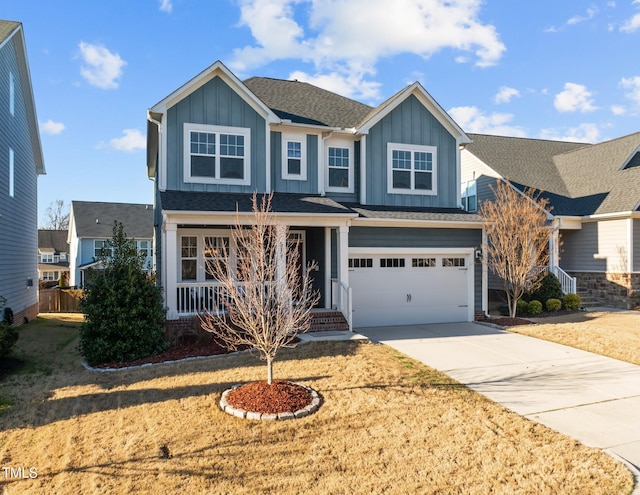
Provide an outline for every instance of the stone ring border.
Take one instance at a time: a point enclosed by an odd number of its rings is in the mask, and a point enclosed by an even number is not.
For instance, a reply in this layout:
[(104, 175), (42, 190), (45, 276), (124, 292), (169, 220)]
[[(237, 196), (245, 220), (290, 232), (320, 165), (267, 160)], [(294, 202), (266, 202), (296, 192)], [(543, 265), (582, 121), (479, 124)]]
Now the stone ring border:
[(227, 395), (231, 392), (245, 383), (236, 384), (223, 392), (219, 404), (221, 409), (228, 414), (243, 419), (270, 421), (296, 419), (308, 416), (316, 412), (320, 405), (321, 401), (319, 394), (313, 389), (301, 383), (293, 382), (288, 382), (304, 388), (309, 391), (312, 397), (312, 403), (305, 407), (294, 412), (270, 413), (263, 413), (251, 411), (247, 411), (239, 408), (232, 407), (227, 401)]

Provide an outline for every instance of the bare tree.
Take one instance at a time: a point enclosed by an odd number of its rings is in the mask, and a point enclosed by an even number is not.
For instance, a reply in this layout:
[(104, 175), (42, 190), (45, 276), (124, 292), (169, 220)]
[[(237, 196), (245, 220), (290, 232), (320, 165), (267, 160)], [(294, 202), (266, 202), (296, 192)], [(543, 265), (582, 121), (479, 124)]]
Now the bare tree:
[(59, 199), (51, 202), (45, 212), (45, 228), (55, 230), (67, 230), (69, 226), (69, 220), (70, 214), (69, 207), (64, 205), (64, 201)]
[(287, 227), (279, 224), (271, 211), (272, 195), (264, 196), (259, 204), (256, 193), (252, 198), (253, 224), (247, 228), (242, 226), (238, 217), (231, 233), (231, 240), (235, 247), (235, 270), (229, 258), (229, 245), (223, 243), (205, 246), (207, 270), (220, 285), (210, 306), (212, 310), (205, 310), (200, 316), (202, 327), (222, 341), (227, 348), (234, 350), (241, 346), (248, 346), (257, 351), (259, 355), (267, 364), (267, 383), (271, 385), (273, 380), (273, 362), (280, 348), (293, 347), (292, 342), (298, 333), (308, 331), (311, 320), (311, 309), (319, 300), (319, 292), (313, 290), (310, 273), (315, 267), (315, 262), (303, 268), (298, 251), (298, 241), (289, 237)]
[(494, 193), (494, 200), (481, 202), (480, 213), (484, 218), (484, 226), (487, 236), (486, 254), (487, 253), (489, 269), (502, 279), (511, 317), (515, 317), (517, 300), (526, 292), (533, 291), (539, 286), (543, 269), (548, 266), (549, 258), (548, 242), (551, 231), (547, 219), (547, 199), (541, 197), (540, 193), (527, 188), (522, 194), (508, 182), (498, 182), (497, 187), (491, 187)]

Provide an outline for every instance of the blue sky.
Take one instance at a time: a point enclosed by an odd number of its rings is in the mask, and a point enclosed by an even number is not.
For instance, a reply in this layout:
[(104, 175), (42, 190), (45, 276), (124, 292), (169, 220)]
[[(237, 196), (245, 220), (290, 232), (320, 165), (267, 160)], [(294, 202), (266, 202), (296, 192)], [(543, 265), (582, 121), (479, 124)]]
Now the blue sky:
[(221, 60), (242, 79), (255, 75), (306, 81), (374, 106), (417, 79), (465, 131), (536, 138), (576, 140), (594, 143), (640, 131), (640, 0), (593, 1), (565, 0), (512, 1), (500, 0), (112, 0), (105, 2), (86, 0), (0, 0), (0, 18), (23, 22), (47, 171), (39, 182), (39, 211), (41, 222), (46, 207), (55, 199), (152, 203), (152, 183), (145, 176), (146, 110), (217, 60)]

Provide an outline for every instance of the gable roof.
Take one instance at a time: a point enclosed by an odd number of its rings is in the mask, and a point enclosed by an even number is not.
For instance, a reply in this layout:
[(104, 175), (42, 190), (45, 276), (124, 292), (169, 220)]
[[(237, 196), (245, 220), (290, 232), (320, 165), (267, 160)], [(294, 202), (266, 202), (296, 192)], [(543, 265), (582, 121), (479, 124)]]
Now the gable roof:
[(56, 253), (69, 253), (69, 248), (67, 240), (68, 236), (68, 230), (38, 229), (38, 248), (52, 250)]
[(0, 20), (0, 49), (4, 47), (6, 43), (13, 39), (16, 52), (20, 82), (26, 111), (27, 123), (29, 129), (30, 139), (37, 174), (44, 174), (46, 173), (37, 117), (30, 72), (26, 50), (22, 24), (14, 21)]
[(329, 127), (343, 129), (355, 128), (372, 111), (372, 107), (305, 82), (293, 81), (262, 77), (252, 77), (243, 82), (250, 90), (282, 119), (290, 120), (294, 123), (323, 125)]
[(71, 205), (70, 224), (75, 225), (75, 231), (78, 238), (88, 238), (109, 239), (113, 237), (113, 229), (115, 220), (122, 223), (124, 231), (129, 239), (151, 239), (153, 235), (153, 206), (145, 204), (115, 203), (101, 202), (72, 201)]

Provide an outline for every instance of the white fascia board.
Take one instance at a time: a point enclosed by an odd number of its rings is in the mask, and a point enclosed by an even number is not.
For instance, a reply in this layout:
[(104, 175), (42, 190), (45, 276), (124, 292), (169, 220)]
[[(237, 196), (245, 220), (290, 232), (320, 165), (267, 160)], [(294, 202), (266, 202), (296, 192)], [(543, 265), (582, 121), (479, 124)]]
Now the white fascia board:
[(231, 72), (220, 60), (216, 62), (149, 109), (153, 112), (162, 113), (166, 113), (166, 110), (174, 105), (214, 78), (219, 77), (226, 83), (247, 103), (269, 123), (280, 123), (280, 118), (272, 111)]
[(349, 247), (349, 254), (371, 254), (375, 255), (392, 253), (401, 255), (416, 254), (463, 254), (467, 256), (474, 255), (476, 247), (444, 248), (408, 248), (386, 247)]
[(558, 228), (561, 230), (578, 230), (582, 229), (583, 217), (577, 216), (565, 216), (559, 215), (554, 218), (559, 222)]
[[(164, 223), (192, 225), (212, 225), (227, 224), (231, 226), (238, 222), (242, 225), (252, 225), (255, 218), (253, 212), (244, 212), (239, 214), (236, 212), (209, 212), (195, 211), (191, 212), (181, 211), (163, 211)], [(353, 219), (357, 217), (357, 214), (340, 214), (332, 215), (328, 214), (316, 215), (312, 215), (304, 213), (272, 213), (273, 218), (278, 222), (291, 226), (325, 226), (336, 227), (349, 225)]]
[[(309, 129), (311, 131), (310, 134), (319, 134), (324, 131), (343, 132), (342, 128), (336, 127), (332, 127), (320, 125), (308, 124), (289, 122), (285, 120), (280, 120), (282, 121), (272, 123), (273, 130), (278, 131), (281, 127), (285, 133), (288, 128), (290, 128), (296, 132), (300, 132), (305, 129)], [(353, 132), (348, 132), (351, 134)]]
[(435, 220), (400, 219), (383, 219), (361, 218), (357, 218), (352, 221), (352, 226), (380, 227), (399, 227), (422, 228), (442, 228), (465, 229), (483, 229), (483, 223), (475, 221), (457, 221)]
[(583, 222), (595, 221), (602, 220), (612, 219), (631, 218), (640, 218), (640, 212), (634, 211), (624, 211), (620, 212), (616, 212), (603, 214), (599, 214), (591, 215), (583, 217)]

